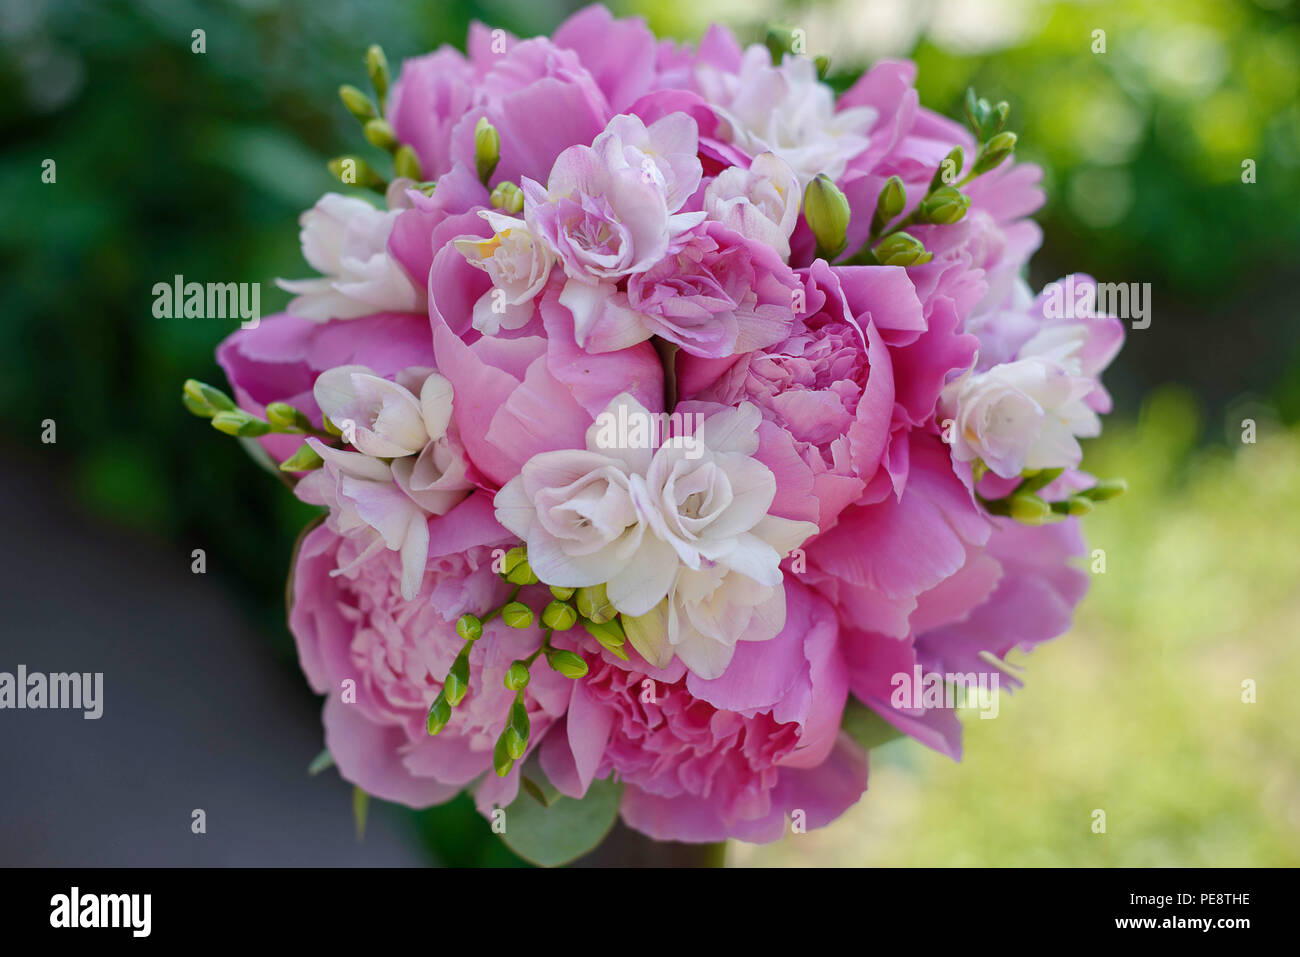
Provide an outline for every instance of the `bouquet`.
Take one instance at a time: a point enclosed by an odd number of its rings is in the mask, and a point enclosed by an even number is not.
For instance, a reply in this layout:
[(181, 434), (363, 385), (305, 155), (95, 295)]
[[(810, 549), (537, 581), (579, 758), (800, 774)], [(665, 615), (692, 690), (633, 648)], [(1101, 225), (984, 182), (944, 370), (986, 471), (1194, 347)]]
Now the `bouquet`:
[(377, 46), (366, 57), (373, 93), (344, 85), (340, 96), (377, 152), (331, 161), (347, 193), (329, 193), (301, 217), (301, 249), (318, 277), (286, 281), (288, 311), (230, 335), (216, 352), (234, 393), (189, 380), (185, 405), (272, 462), (299, 498), (324, 510), (302, 537), (292, 567), (289, 622), (307, 680), (324, 698), (325, 761), (365, 794), (422, 809), (469, 790), (496, 832), (528, 859), (559, 864), (595, 846), (616, 819), (657, 841), (766, 841), (831, 823), (865, 792), (870, 748), (901, 733), (959, 759), (962, 706), (995, 716), (999, 690), (1019, 683), (1004, 658), (1065, 632), (1087, 585), (1077, 518), (1124, 487), (1083, 473), (1079, 439), (1097, 435), (1110, 400), (1098, 377), (1122, 344), (1121, 322), (1096, 312), (1095, 283), (1081, 275), (1036, 296), (1021, 277), (1042, 235), (1029, 216), (1043, 201), (1038, 168), (1016, 162), (1007, 105), (967, 95), (965, 126), (919, 106), (911, 62), (879, 62), (837, 97), (794, 33), (777, 29), (751, 47), (716, 25), (694, 46), (657, 41), (644, 24), (589, 6), (547, 38), (522, 39), (474, 24), (464, 54), (449, 47), (406, 61), (394, 81)]

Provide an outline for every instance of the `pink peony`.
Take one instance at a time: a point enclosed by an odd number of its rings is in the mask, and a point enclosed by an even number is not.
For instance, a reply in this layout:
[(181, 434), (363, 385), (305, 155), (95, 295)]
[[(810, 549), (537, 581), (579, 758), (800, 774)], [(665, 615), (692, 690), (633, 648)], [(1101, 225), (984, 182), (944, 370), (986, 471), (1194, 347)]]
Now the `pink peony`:
[[(437, 737), (427, 734), (426, 716), (464, 642), (454, 629), (457, 617), (499, 605), (511, 589), (491, 568), (491, 545), (510, 544), (508, 535), (494, 522), (488, 497), (475, 494), (445, 516), (430, 521), (431, 545), (420, 601), (405, 600), (399, 592), (400, 566), (392, 552), (381, 551), (358, 562), (359, 544), (320, 526), (303, 539), (294, 570), (290, 620), (303, 670), (316, 693), (327, 695), (324, 711), (326, 743), (343, 777), (379, 797), (419, 808), (446, 801), (481, 778), (476, 795), (481, 808), (510, 804), (518, 790), (519, 765), (502, 779), (492, 769), (492, 748), (504, 727), (514, 694), (502, 685), (509, 663), (536, 650), (542, 636), (538, 628), (512, 629), (497, 621), (488, 624), (471, 652), (471, 693), (452, 713), (451, 721)], [(526, 699), (535, 747), (565, 710), (572, 684), (540, 660), (533, 666)]]
[(705, 681), (676, 665), (659, 672), (634, 657), (632, 666), (609, 657), (590, 657), (590, 676), (576, 687), (566, 723), (566, 740), (554, 734), (541, 751), (542, 767), (564, 793), (580, 794), (586, 785), (568, 763), (585, 750), (602, 754), (595, 777), (616, 774), (625, 784), (621, 816), (631, 826), (659, 840), (714, 841), (729, 837), (770, 842), (783, 834), (786, 818), (802, 811), (810, 828), (830, 822), (858, 799), (866, 785), (866, 756), (839, 733), (839, 724), (848, 686), (836, 639), (838, 627), (831, 606), (802, 586), (789, 586), (787, 623), (777, 638), (761, 643), (742, 642), (724, 677)]

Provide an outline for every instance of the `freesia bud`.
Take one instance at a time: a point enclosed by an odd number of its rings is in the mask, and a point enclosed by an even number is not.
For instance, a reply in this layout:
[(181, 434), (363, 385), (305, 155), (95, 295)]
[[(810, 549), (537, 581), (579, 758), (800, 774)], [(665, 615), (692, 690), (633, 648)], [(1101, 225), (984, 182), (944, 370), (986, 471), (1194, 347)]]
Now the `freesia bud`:
[(516, 660), (510, 666), (504, 678), (504, 686), (511, 691), (520, 691), (528, 686), (530, 679), (528, 664), (521, 660)]
[(212, 427), (226, 434), (238, 437), (256, 437), (268, 434), (272, 431), (271, 425), (267, 422), (258, 419), (241, 410), (219, 412), (212, 417)]
[(570, 629), (576, 624), (578, 616), (574, 608), (562, 601), (551, 601), (542, 612), (542, 621), (545, 626), (557, 631), (562, 631)]
[(532, 610), (525, 604), (516, 601), (506, 604), (502, 611), (502, 620), (510, 627), (518, 629), (528, 628), (533, 622), (534, 618)]
[(546, 655), (548, 663), (551, 668), (565, 677), (576, 680), (585, 676), (588, 672), (588, 667), (585, 661), (578, 655), (572, 651), (556, 649), (548, 649)]
[[(364, 123), (363, 132), (367, 140), (373, 145), (379, 148), (390, 152), (396, 149), (398, 142), (393, 128), (385, 119), (375, 118)], [(410, 177), (414, 179), (419, 177)]]
[(339, 96), (345, 107), (353, 116), (363, 123), (378, 115), (373, 101), (360, 90), (354, 86), (345, 84), (339, 87)]
[(1014, 150), (1017, 139), (1016, 134), (1009, 132), (1001, 132), (991, 138), (985, 145), (976, 160), (973, 169), (974, 174), (980, 174), (993, 169), (1005, 160)]
[(930, 193), (921, 203), (921, 217), (924, 222), (934, 224), (952, 224), (962, 219), (971, 203), (970, 198), (953, 187), (944, 185)]
[(939, 165), (929, 185), (928, 191), (932, 193), (942, 186), (956, 181), (962, 170), (964, 163), (964, 153), (961, 146), (955, 146)]
[(850, 208), (845, 196), (828, 176), (819, 173), (807, 186), (804, 196), (804, 216), (816, 239), (819, 254), (826, 258), (834, 257), (842, 251), (846, 243), (846, 235), (850, 217)]
[(476, 640), (482, 635), (483, 627), (481, 620), (474, 615), (466, 614), (459, 618), (457, 624), (457, 633), (463, 640), (471, 642)]
[(406, 143), (396, 149), (394, 153), (394, 161), (395, 171), (399, 177), (406, 178), (417, 181), (422, 180), (422, 168), (414, 149)]
[(368, 48), (365, 57), (365, 61), (368, 74), (372, 84), (381, 100), (386, 96), (390, 80), (388, 63), (382, 47), (378, 45), (373, 45)]
[(924, 245), (906, 232), (897, 232), (888, 236), (874, 248), (873, 253), (879, 264), (905, 266), (919, 265), (930, 261), (932, 254), (925, 250)]
[(486, 186), (500, 159), (500, 138), (496, 129), (485, 117), (481, 117), (476, 125), (474, 139), (476, 168), (481, 182)]
[(509, 181), (503, 181), (494, 188), (490, 196), (490, 202), (493, 207), (512, 214), (522, 211), (524, 204), (524, 194), (518, 185)]
[(429, 711), (426, 724), (427, 730), (430, 735), (437, 735), (446, 725), (450, 719), (452, 710), (443, 693), (440, 692)]

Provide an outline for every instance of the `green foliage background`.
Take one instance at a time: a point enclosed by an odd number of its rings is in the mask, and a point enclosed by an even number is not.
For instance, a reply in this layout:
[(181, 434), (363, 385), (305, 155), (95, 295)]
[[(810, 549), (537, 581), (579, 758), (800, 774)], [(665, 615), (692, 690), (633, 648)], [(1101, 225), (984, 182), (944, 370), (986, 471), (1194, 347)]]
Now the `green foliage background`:
[[(761, 849), (733, 847), (735, 863), (1056, 864), (1295, 864), (1300, 862), (1300, 705), (1287, 693), (1297, 674), (1300, 466), (1300, 348), (1295, 299), (1300, 259), (1300, 20), (1293, 2), (974, 2), (975, 16), (1015, 25), (1006, 39), (969, 50), (953, 43), (956, 4), (642, 1), (613, 6), (646, 15), (661, 34), (693, 39), (711, 17), (726, 20), (752, 41), (769, 19), (807, 26), (810, 53), (831, 37), (849, 50), (879, 35), (863, 15), (913, 18), (899, 50), (918, 60), (922, 102), (953, 115), (968, 83), (992, 99), (1009, 99), (1023, 157), (1044, 164), (1050, 201), (1039, 217), (1047, 236), (1030, 272), (1035, 285), (1077, 269), (1107, 281), (1151, 282), (1155, 299), (1152, 328), (1134, 333), (1109, 379), (1119, 407), (1088, 457), (1095, 472), (1129, 476), (1133, 493), (1088, 519), (1089, 538), (1109, 556), (1072, 634), (1024, 659), (1028, 685), (1004, 702), (999, 721), (968, 723), (967, 757), (959, 766), (904, 741), (880, 750), (867, 798), (833, 828)], [(239, 448), (181, 410), (178, 385), (189, 376), (220, 382), (211, 351), (234, 322), (153, 319), (151, 286), (178, 273), (196, 281), (261, 281), (264, 314), (286, 302), (272, 280), (308, 274), (298, 250), (296, 216), (332, 185), (322, 160), (365, 145), (334, 94), (340, 82), (362, 83), (364, 47), (379, 41), (393, 61), (462, 38), (473, 17), (523, 34), (549, 31), (575, 2), (318, 0), (49, 0), (0, 10), (1, 201), (9, 227), (0, 233), (0, 425), (6, 455), (17, 467), (46, 469), (86, 509), (180, 549), (204, 543), (212, 571), (232, 583), (284, 667), (295, 668), (280, 599), (291, 543), (310, 513), (248, 462)], [(411, 820), (441, 863), (516, 863), (464, 799)], [(847, 83), (864, 64), (836, 54), (836, 82)], [(58, 446), (40, 446), (40, 421), (58, 421)], [(1242, 445), (1240, 419), (1260, 422), (1260, 442)], [(1259, 681), (1258, 704), (1239, 703), (1242, 679)], [(1107, 835), (1090, 832), (1094, 808), (1108, 811)], [(43, 159), (57, 160), (57, 184), (40, 183)], [(190, 52), (194, 28), (206, 30), (207, 53)], [(1242, 160), (1255, 160), (1257, 183), (1241, 182)], [(1106, 30), (1107, 53), (1092, 52), (1096, 29)]]

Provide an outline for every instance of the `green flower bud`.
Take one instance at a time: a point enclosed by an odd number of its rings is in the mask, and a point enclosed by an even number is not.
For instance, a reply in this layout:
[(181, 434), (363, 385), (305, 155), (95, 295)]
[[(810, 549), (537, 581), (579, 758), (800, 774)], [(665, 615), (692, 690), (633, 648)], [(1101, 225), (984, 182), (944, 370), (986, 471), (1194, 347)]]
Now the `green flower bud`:
[(269, 434), (272, 430), (271, 425), (240, 410), (220, 412), (213, 416), (212, 423), (213, 427), (226, 434), (238, 437), (255, 437)]
[(1128, 488), (1127, 481), (1121, 478), (1102, 480), (1092, 487), (1079, 493), (1096, 502), (1109, 500), (1125, 493)]
[(521, 689), (516, 695), (509, 714), (508, 727), (514, 730), (526, 744), (530, 734), (530, 720), (528, 716), (523, 693)]
[(515, 759), (511, 754), (505, 734), (503, 734), (496, 743), (493, 753), (493, 763), (494, 769), (498, 776), (504, 777), (508, 774), (513, 766)]
[(452, 707), (458, 706), (469, 690), (470, 667), (469, 662), (469, 647), (468, 643), (461, 651), (455, 660), (444, 682), (443, 694)]
[(520, 691), (527, 687), (530, 680), (529, 667), (527, 663), (521, 660), (516, 660), (510, 666), (504, 678), (504, 686), (511, 691)]
[(578, 612), (585, 619), (596, 624), (608, 622), (616, 617), (618, 613), (607, 598), (606, 585), (600, 585), (580, 588), (576, 591), (574, 599)]
[(1049, 520), (1052, 515), (1051, 506), (1036, 495), (1032, 494), (1016, 493), (1011, 496), (1008, 501), (1008, 513), (1014, 520), (1029, 525), (1039, 525)]
[(1005, 160), (1014, 150), (1017, 140), (1016, 134), (1009, 132), (1001, 132), (991, 138), (985, 145), (978, 156), (973, 167), (973, 172), (978, 175), (993, 169)]
[(474, 139), (476, 168), (481, 182), (486, 186), (500, 159), (500, 138), (496, 129), (485, 117), (481, 117), (476, 125)]
[(235, 402), (223, 391), (194, 379), (187, 379), (183, 385), (183, 395), (189, 398), (194, 402), (211, 410), (208, 415), (221, 411), (232, 411), (237, 409)]
[(188, 392), (182, 392), (182, 403), (189, 412), (197, 417), (210, 418), (217, 412), (209, 406), (202, 402), (193, 398)]
[(279, 469), (286, 472), (301, 472), (314, 470), (323, 466), (323, 459), (312, 446), (304, 442), (292, 456), (280, 464)]
[(945, 185), (935, 190), (922, 200), (920, 205), (921, 217), (924, 222), (934, 224), (952, 224), (962, 219), (971, 203), (970, 198), (953, 187)]
[(507, 551), (503, 558), (503, 566), (502, 570), (503, 574), (507, 574), (522, 562), (526, 562), (526, 549), (520, 545)]
[(524, 201), (524, 195), (520, 187), (509, 180), (497, 184), (490, 196), (490, 202), (492, 206), (508, 213), (518, 213), (523, 209)]
[(828, 74), (831, 62), (829, 57), (825, 55), (818, 55), (813, 58), (819, 80), (825, 80)]
[(578, 679), (584, 677), (588, 672), (588, 666), (582, 657), (571, 651), (559, 649), (547, 649), (546, 654), (547, 661), (551, 668), (565, 677), (571, 679)]
[(422, 168), (417, 155), (411, 146), (404, 144), (396, 148), (394, 155), (394, 165), (396, 174), (400, 177), (418, 181), (422, 179)]
[(850, 216), (850, 208), (845, 196), (828, 176), (819, 173), (807, 186), (804, 196), (804, 216), (817, 241), (818, 253), (824, 258), (832, 258), (842, 251), (846, 243), (846, 234)]
[(624, 648), (626, 637), (617, 618), (600, 623), (584, 621), (583, 627), (601, 646), (623, 660), (628, 660), (628, 656)]
[(516, 600), (505, 605), (501, 614), (503, 621), (510, 627), (518, 629), (528, 628), (533, 622), (534, 618), (532, 610), (526, 605)]
[(377, 115), (377, 111), (373, 102), (369, 97), (356, 87), (346, 84), (339, 87), (339, 96), (345, 107), (353, 116), (363, 123)]
[(365, 57), (365, 62), (368, 74), (372, 84), (381, 101), (386, 95), (390, 80), (388, 63), (382, 48), (378, 45), (373, 45), (368, 48)]
[(292, 406), (282, 402), (272, 402), (266, 408), (266, 418), (278, 430), (294, 429), (304, 431), (311, 429), (311, 423), (306, 415)]
[(932, 259), (932, 254), (925, 250), (923, 244), (906, 232), (895, 232), (884, 238), (872, 251), (879, 265), (890, 265), (907, 266), (918, 265), (928, 262)]
[(549, 586), (549, 590), (554, 597), (561, 601), (567, 601), (571, 599), (576, 589), (553, 586)]
[(933, 192), (940, 187), (951, 183), (955, 183), (960, 175), (964, 164), (964, 154), (962, 147), (958, 146), (953, 148), (939, 165), (928, 187), (928, 192)]
[(878, 197), (876, 211), (883, 224), (887, 223), (901, 213), (906, 203), (906, 193), (904, 185), (900, 177), (893, 175), (888, 178)]
[(551, 601), (542, 612), (542, 621), (545, 626), (557, 631), (564, 631), (570, 629), (577, 623), (578, 615), (574, 608), (565, 602), (557, 601)]
[(444, 692), (440, 692), (429, 711), (426, 724), (427, 730), (430, 735), (437, 735), (446, 725), (450, 719), (453, 710), (445, 697)]
[(461, 616), (458, 620), (456, 628), (458, 635), (465, 641), (472, 642), (481, 637), (483, 630), (482, 620), (473, 615), (467, 614)]
[(363, 128), (364, 137), (373, 145), (388, 152), (395, 150), (399, 144), (392, 126), (385, 120), (381, 118), (375, 118), (366, 122)]
[(374, 188), (383, 188), (386, 184), (383, 178), (362, 158), (352, 155), (346, 155), (330, 160), (327, 164), (332, 174), (344, 185)]
[(512, 759), (516, 760), (524, 756), (527, 749), (527, 739), (512, 727), (507, 727), (503, 733), (502, 739), (505, 743), (506, 751)]
[(965, 103), (965, 111), (978, 139), (982, 142), (997, 134), (1003, 127), (1009, 114), (1009, 105), (1005, 100), (991, 106), (988, 100), (976, 96), (972, 88), (968, 88)]
[(513, 584), (522, 585), (538, 584), (539, 580), (533, 571), (525, 558), (521, 560), (513, 566), (505, 576), (507, 581)]
[(1081, 495), (1074, 495), (1069, 498), (1067, 502), (1067, 511), (1069, 515), (1076, 516), (1082, 516), (1091, 513), (1094, 509), (1093, 501), (1088, 498)]

